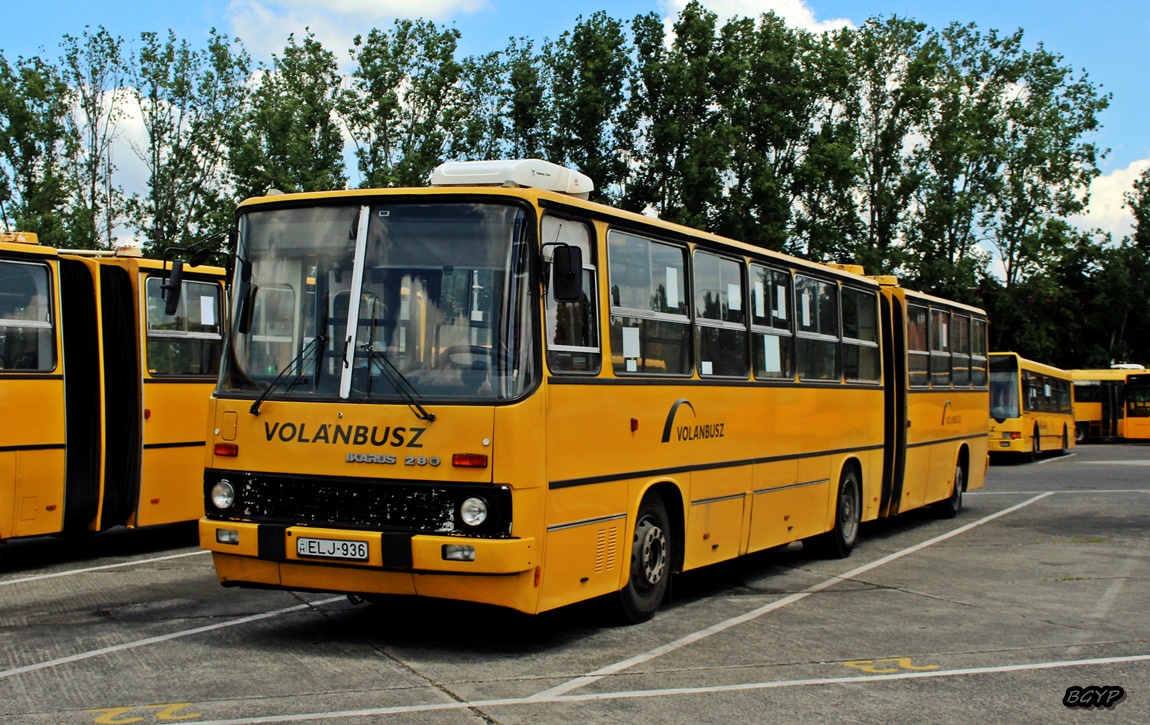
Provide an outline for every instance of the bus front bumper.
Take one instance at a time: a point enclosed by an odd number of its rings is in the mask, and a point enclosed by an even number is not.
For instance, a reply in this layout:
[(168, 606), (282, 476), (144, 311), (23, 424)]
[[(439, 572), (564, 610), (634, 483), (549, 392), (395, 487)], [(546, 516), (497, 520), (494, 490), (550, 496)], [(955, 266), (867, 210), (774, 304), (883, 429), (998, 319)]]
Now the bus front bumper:
[(263, 562), (298, 565), (326, 569), (335, 567), (362, 570), (464, 574), (506, 575), (532, 571), (539, 564), (534, 538), (494, 539), (410, 534), (218, 521), (204, 518), (199, 521), (200, 546), (217, 554), (257, 559)]

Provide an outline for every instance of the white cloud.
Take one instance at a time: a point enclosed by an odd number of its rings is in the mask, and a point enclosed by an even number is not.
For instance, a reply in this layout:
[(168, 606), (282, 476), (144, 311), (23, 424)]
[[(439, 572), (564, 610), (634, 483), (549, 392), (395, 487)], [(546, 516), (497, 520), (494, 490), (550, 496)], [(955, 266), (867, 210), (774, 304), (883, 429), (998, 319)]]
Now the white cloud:
[[(749, 17), (756, 18), (760, 15), (772, 11), (793, 27), (818, 32), (828, 31), (846, 27), (856, 27), (849, 19), (816, 20), (814, 13), (804, 0), (703, 0), (702, 4), (717, 15), (722, 22), (734, 17)], [(687, 5), (687, 0), (661, 0), (660, 5), (667, 16), (676, 17)]]
[(1089, 229), (1097, 228), (1110, 233), (1116, 242), (1132, 233), (1134, 220), (1133, 216), (1125, 204), (1124, 194), (1133, 190), (1134, 183), (1150, 166), (1150, 158), (1136, 161), (1127, 166), (1096, 178), (1091, 185), (1090, 198), (1086, 214), (1075, 217), (1071, 220), (1082, 228)]
[(232, 0), (227, 11), (232, 34), (242, 40), (247, 50), (254, 58), (267, 62), (273, 53), (281, 56), (289, 35), (294, 33), (298, 43), (309, 28), (324, 48), (334, 53), (341, 64), (349, 64), (348, 52), (356, 35), (365, 35), (373, 28), (387, 28), (398, 18), (420, 18), (443, 22), (463, 13), (475, 12), (487, 6), (487, 0), (423, 0), (417, 4), (406, 0)]

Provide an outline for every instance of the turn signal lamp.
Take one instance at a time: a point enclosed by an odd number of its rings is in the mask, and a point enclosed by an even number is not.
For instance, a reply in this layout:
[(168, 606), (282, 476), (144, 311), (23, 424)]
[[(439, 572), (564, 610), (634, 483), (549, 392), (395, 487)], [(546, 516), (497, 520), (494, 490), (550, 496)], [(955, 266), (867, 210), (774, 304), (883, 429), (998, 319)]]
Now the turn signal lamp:
[(232, 443), (215, 443), (213, 448), (215, 456), (234, 457), (238, 456), (238, 444)]
[(452, 466), (466, 468), (486, 468), (488, 465), (488, 456), (484, 454), (461, 453), (457, 453), (452, 455)]

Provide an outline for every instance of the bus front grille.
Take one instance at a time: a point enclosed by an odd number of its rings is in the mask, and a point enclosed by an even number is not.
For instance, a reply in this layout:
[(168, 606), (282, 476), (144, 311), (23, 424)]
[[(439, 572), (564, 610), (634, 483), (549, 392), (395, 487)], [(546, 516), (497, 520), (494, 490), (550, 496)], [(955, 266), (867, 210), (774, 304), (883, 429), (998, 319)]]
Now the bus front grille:
[[(507, 486), (349, 478), (338, 478), (208, 470), (205, 474), (204, 490), (207, 515), (213, 519), (348, 529), (494, 537), (509, 536), (511, 531), (511, 495)], [(486, 521), (475, 527), (465, 525), (458, 514), (461, 503), (472, 497), (482, 497), (487, 503), (489, 514)], [(227, 480), (235, 490), (235, 503), (226, 511), (217, 510), (211, 499), (211, 489), (222, 480)]]

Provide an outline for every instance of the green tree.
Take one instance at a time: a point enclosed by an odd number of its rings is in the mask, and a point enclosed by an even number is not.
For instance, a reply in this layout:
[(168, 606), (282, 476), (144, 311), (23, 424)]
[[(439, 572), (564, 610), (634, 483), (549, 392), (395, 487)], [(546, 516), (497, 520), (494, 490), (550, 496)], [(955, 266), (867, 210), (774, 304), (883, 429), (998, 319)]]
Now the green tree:
[(1090, 181), (1098, 175), (1097, 160), (1106, 153), (1086, 140), (1099, 126), (1097, 117), (1109, 104), (1109, 94), (1101, 94), (1084, 73), (1077, 78), (1062, 62), (1062, 57), (1048, 52), (1040, 44), (1035, 51), (1023, 53), (1019, 61), (1020, 70), (1006, 104), (1006, 121), (998, 183), (992, 189), (982, 221), (985, 234), (1001, 261), (1006, 289), (1044, 270), (1064, 254), (1073, 237), (1065, 233), (1065, 219), (1084, 210)]
[[(399, 185), (420, 185), (426, 182), (432, 169), (448, 154), (459, 125), (463, 122), (463, 99), (460, 84), (462, 66), (454, 59), (460, 32), (453, 28), (440, 28), (430, 21), (397, 20), (390, 31), (372, 30), (367, 37), (356, 36), (351, 56), (356, 62), (351, 88), (340, 98), (340, 106), (353, 141), (363, 187), (387, 187)], [(459, 144), (465, 147), (469, 138), (476, 148), (483, 144), (472, 129), (464, 129)]]
[(862, 207), (866, 236), (850, 257), (872, 272), (898, 272), (908, 259), (905, 241), (910, 200), (917, 190), (918, 178), (913, 169), (911, 154), (930, 104), (930, 86), (940, 64), (941, 50), (927, 32), (925, 24), (906, 18), (869, 19), (857, 32), (849, 49), (859, 94), (852, 110), (857, 114)]
[(246, 82), (250, 72), (250, 60), (240, 46), (212, 29), (206, 50), (193, 51), (185, 41), (178, 42), (171, 30), (163, 42), (156, 33), (146, 32), (141, 35), (142, 46), (132, 66), (133, 93), (147, 136), (146, 145), (134, 149), (149, 170), (147, 193), (131, 195), (127, 205), (128, 219), (146, 240), (149, 253), (161, 253), (169, 247), (186, 247), (204, 235), (226, 228), (233, 212), (234, 201), (226, 187), (227, 130), (237, 122), (248, 97)]
[(73, 201), (67, 225), (69, 230), (68, 246), (84, 248), (108, 247), (112, 244), (114, 231), (123, 216), (123, 192), (113, 181), (114, 170), (113, 146), (121, 131), (119, 125), (124, 118), (126, 66), (123, 56), (123, 41), (102, 27), (94, 31), (87, 27), (79, 38), (67, 34), (63, 36), (61, 69), (62, 77), (70, 88), (72, 112), (67, 122), (66, 169)]
[(580, 17), (572, 31), (564, 32), (557, 41), (546, 48), (544, 53), (550, 73), (549, 105), (553, 112), (553, 125), (545, 146), (550, 161), (572, 165), (591, 177), (596, 186), (592, 196), (599, 200), (611, 199), (627, 173), (625, 154), (626, 135), (619, 124), (624, 105), (624, 93), (629, 64), (629, 45), (620, 22), (599, 11), (584, 19)]
[(271, 67), (263, 67), (259, 84), (252, 95), (250, 107), (230, 134), (229, 168), (234, 186), (241, 196), (262, 195), (271, 187), (287, 192), (326, 190), (344, 188), (347, 182), (343, 166), (343, 140), (336, 114), (336, 106), (340, 88), (340, 79), (334, 54), (323, 48), (309, 29), (301, 44), (291, 34), (282, 56), (274, 56)]
[(39, 57), (19, 58), (13, 66), (0, 54), (0, 218), (6, 230), (36, 232), (44, 245), (67, 246), (68, 238), (64, 223), (69, 195), (61, 155), (66, 136), (66, 120), (69, 112), (68, 90), (57, 69)]
[(914, 168), (919, 180), (915, 187), (907, 236), (911, 254), (910, 272), (917, 287), (946, 296), (962, 296), (977, 287), (977, 279), (988, 268), (988, 253), (979, 246), (979, 218), (986, 208), (986, 200), (1001, 187), (1000, 171), (1006, 126), (1005, 104), (1018, 75), (1022, 31), (1001, 38), (994, 30), (984, 36), (972, 25), (952, 24), (935, 37), (942, 51), (930, 91), (929, 111), (922, 117), (923, 144), (914, 150)]
[(654, 13), (637, 17), (632, 24), (637, 60), (632, 72), (631, 98), (624, 125), (634, 131), (632, 171), (623, 200), (624, 206), (637, 211), (652, 211), (661, 218), (706, 230), (713, 229), (723, 195), (723, 173), (728, 166), (730, 142), (729, 122), (724, 117), (715, 75), (716, 67), (723, 62), (716, 16), (694, 1), (681, 12), (674, 26), (674, 39), (668, 49), (662, 20)]

